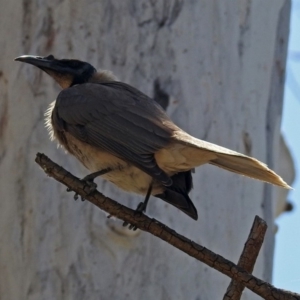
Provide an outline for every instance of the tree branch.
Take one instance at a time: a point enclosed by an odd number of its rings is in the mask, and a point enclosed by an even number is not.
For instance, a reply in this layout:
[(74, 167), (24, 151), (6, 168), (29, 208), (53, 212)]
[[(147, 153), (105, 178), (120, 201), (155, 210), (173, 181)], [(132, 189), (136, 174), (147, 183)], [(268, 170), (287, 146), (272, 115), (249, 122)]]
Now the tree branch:
[(246, 272), (245, 270), (202, 246), (190, 240), (183, 236), (178, 234), (170, 228), (154, 219), (152, 219), (143, 214), (136, 214), (134, 210), (130, 209), (107, 197), (96, 191), (90, 194), (91, 191), (89, 186), (55, 163), (43, 154), (38, 153), (35, 161), (39, 164), (46, 174), (67, 186), (101, 209), (116, 217), (156, 236), (189, 255), (237, 281), (265, 299), (272, 300), (300, 300), (300, 295), (298, 294), (278, 289)]
[[(250, 233), (246, 242), (238, 263), (238, 266), (242, 268), (246, 271), (252, 273), (257, 258), (261, 247), (263, 243), (264, 237), (267, 229), (267, 225), (265, 221), (256, 215)], [(224, 296), (223, 300), (240, 300), (241, 296), (244, 289), (244, 285), (234, 280), (233, 279), (227, 289), (226, 293)]]

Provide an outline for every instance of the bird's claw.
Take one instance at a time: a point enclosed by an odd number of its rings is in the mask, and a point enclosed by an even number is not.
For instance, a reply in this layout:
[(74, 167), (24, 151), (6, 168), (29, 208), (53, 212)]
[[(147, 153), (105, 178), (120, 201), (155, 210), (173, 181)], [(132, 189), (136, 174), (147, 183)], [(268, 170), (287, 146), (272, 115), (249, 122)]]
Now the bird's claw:
[(135, 225), (127, 223), (129, 222), (124, 221), (123, 224), (124, 227), (127, 227), (128, 225), (128, 229), (131, 230), (136, 231), (138, 227)]
[[(83, 178), (82, 181), (85, 181), (86, 185), (90, 188), (90, 190), (88, 194), (89, 195), (93, 193), (97, 188), (97, 184), (92, 181), (94, 180), (88, 180), (85, 178)], [(75, 191), (74, 199), (75, 201), (78, 200), (79, 196), (80, 195), (76, 192)], [(74, 191), (70, 188), (67, 188), (66, 190), (67, 192), (71, 192)], [(85, 201), (85, 198), (81, 196), (81, 200), (84, 201)]]
[(135, 231), (137, 230), (137, 226), (130, 224), (129, 229)]
[[(146, 206), (144, 202), (140, 202), (137, 207), (135, 211), (135, 215), (140, 214), (144, 212), (145, 212), (146, 208)], [(124, 227), (127, 227), (128, 225), (128, 229), (131, 230), (135, 231), (137, 230), (137, 226), (132, 224), (127, 223), (129, 222), (124, 221), (123, 224)]]

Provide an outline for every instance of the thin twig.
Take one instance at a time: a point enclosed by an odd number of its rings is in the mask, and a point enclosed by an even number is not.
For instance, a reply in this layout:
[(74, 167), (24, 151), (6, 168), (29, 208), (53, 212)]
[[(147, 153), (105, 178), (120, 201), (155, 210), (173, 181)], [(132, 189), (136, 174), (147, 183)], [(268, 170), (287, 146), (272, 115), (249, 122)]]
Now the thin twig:
[(267, 283), (255, 277), (233, 263), (181, 235), (154, 219), (152, 219), (143, 214), (136, 214), (134, 210), (130, 209), (107, 197), (95, 190), (92, 194), (89, 186), (55, 163), (43, 154), (37, 153), (36, 161), (47, 174), (76, 192), (107, 213), (116, 217), (156, 236), (170, 244), (189, 255), (204, 263), (244, 285), (255, 293), (268, 300), (300, 300), (300, 295), (298, 294), (278, 289)]
[[(264, 240), (264, 237), (267, 229), (267, 225), (265, 221), (256, 215), (250, 233), (246, 242), (242, 253), (238, 262), (238, 266), (242, 268), (247, 272), (252, 273), (255, 263)], [(223, 300), (240, 300), (241, 296), (244, 289), (244, 285), (234, 280), (232, 280), (229, 285), (225, 294)]]

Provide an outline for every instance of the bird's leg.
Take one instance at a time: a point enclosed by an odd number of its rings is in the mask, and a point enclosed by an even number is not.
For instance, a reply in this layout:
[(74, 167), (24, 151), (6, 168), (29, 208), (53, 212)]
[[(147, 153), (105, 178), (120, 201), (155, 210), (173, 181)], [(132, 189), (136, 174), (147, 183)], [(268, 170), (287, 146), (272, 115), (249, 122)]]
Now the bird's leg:
[[(107, 168), (90, 174), (81, 179), (83, 181), (91, 188), (90, 194), (94, 192), (96, 189), (98, 184), (94, 183), (94, 179), (99, 176), (103, 175), (111, 171), (111, 168)], [(74, 198), (76, 201), (78, 198), (78, 193), (75, 193)], [(73, 191), (69, 188), (67, 188), (67, 192)], [(83, 201), (86, 200), (82, 197), (81, 196), (81, 200)]]
[(139, 203), (136, 209), (136, 212), (141, 212), (139, 213), (146, 212), (147, 204), (148, 206), (149, 198), (150, 198), (153, 185), (153, 182), (151, 182), (147, 191), (146, 197), (145, 197), (144, 201)]
[[(147, 191), (146, 197), (145, 197), (144, 201), (139, 203), (137, 207), (135, 212), (137, 213), (141, 213), (146, 212), (146, 210), (149, 200), (153, 186), (153, 182), (151, 182)], [(129, 225), (129, 229), (133, 229), (134, 231), (138, 228), (137, 227), (131, 224)], [(128, 225), (127, 221), (126, 223), (125, 221), (123, 224), (124, 227)]]

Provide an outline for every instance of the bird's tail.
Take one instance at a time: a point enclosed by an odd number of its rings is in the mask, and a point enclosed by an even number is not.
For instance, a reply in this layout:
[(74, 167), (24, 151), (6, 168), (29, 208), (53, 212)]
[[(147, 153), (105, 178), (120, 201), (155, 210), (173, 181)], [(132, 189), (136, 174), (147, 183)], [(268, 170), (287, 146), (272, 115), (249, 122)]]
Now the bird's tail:
[[(270, 183), (285, 188), (290, 189), (291, 187), (278, 175), (273, 171), (267, 167), (267, 165), (261, 162), (256, 159), (211, 143), (197, 139), (180, 130), (174, 137), (177, 143), (185, 146), (184, 149), (180, 149), (181, 155), (187, 153), (185, 164), (188, 165), (188, 162), (191, 162), (190, 168), (193, 168), (202, 164), (207, 163), (214, 165), (232, 172)], [(203, 157), (208, 160), (204, 161), (203, 162)]]
[(290, 189), (291, 187), (278, 175), (273, 171), (267, 167), (267, 165), (251, 157), (246, 156), (242, 155), (230, 155), (226, 154), (218, 153), (217, 158), (209, 162), (211, 164), (227, 170), (236, 173), (266, 182), (285, 188)]

